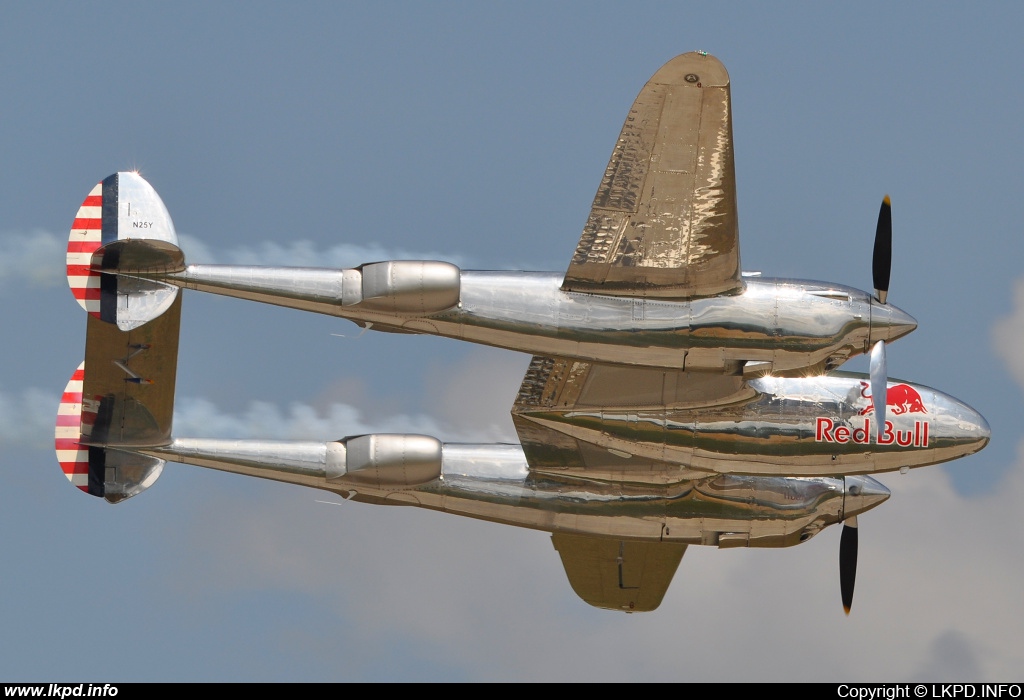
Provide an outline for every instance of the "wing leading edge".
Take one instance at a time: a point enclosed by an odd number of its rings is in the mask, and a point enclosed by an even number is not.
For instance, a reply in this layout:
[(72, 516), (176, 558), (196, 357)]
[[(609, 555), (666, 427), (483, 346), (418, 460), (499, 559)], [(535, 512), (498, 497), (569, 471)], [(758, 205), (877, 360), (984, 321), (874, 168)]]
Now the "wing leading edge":
[(743, 287), (740, 269), (729, 77), (724, 65), (712, 56), (697, 52), (679, 55), (664, 65), (641, 90), (627, 117), (594, 200), (592, 209), (563, 282), (562, 290), (616, 295), (673, 298), (702, 297), (739, 292)]

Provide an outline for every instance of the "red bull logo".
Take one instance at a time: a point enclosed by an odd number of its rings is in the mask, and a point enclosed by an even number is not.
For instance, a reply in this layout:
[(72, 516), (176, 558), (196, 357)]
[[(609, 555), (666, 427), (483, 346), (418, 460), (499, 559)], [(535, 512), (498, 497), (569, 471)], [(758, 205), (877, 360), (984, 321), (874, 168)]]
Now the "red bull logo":
[[(855, 426), (824, 417), (817, 417), (815, 427), (815, 441), (840, 444), (869, 444), (871, 433), (870, 417), (863, 417), (863, 425)], [(888, 445), (895, 444), (902, 447), (929, 447), (929, 421), (916, 420), (912, 429), (895, 429), (892, 421), (886, 421), (884, 429), (878, 440), (878, 445)]]
[[(861, 410), (858, 415), (864, 416), (862, 425), (845, 424), (826, 417), (816, 417), (815, 438), (817, 442), (844, 444), (869, 444), (872, 431), (868, 414), (874, 412), (873, 398), (866, 393), (870, 384), (861, 381), (861, 396), (869, 400), (868, 406)], [(877, 440), (879, 445), (897, 445), (903, 447), (929, 447), (929, 420), (915, 420), (912, 429), (896, 429), (891, 421), (886, 421), (882, 433)], [(886, 398), (887, 411), (894, 415), (901, 415), (911, 413), (927, 413), (920, 395), (914, 388), (906, 384), (897, 384), (887, 389)]]
[[(887, 389), (886, 396), (886, 405), (893, 415), (901, 415), (907, 413), (927, 413), (920, 395), (914, 388), (906, 384), (897, 384)], [(859, 412), (861, 416), (874, 411), (874, 405), (873, 398), (866, 393), (869, 387), (868, 383), (860, 382), (862, 387), (861, 396), (869, 400), (868, 406)]]

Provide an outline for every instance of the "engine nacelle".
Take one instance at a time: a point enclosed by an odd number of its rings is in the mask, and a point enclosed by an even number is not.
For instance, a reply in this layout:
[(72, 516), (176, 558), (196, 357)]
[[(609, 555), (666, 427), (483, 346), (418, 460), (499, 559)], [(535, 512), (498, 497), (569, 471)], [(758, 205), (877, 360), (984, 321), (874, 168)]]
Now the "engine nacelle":
[(365, 308), (399, 314), (428, 314), (447, 310), (460, 302), (461, 274), (457, 265), (439, 261), (387, 261), (366, 264), (357, 269), (360, 276), (360, 297), (357, 302), (352, 294), (355, 280), (351, 274), (357, 270), (346, 270), (344, 276), (343, 305), (356, 303)]
[(422, 485), (440, 477), (442, 469), (442, 449), (440, 441), (430, 436), (407, 434), (370, 434), (349, 438), (343, 442), (327, 443), (326, 478), (328, 482), (342, 481), (355, 484), (363, 484), (379, 488), (404, 488)]

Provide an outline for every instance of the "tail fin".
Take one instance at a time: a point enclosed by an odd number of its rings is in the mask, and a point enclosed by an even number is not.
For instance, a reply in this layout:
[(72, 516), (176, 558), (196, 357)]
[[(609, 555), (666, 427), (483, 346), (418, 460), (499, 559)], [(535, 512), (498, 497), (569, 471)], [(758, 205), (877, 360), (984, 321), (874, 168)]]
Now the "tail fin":
[(71, 229), (67, 251), (67, 278), (74, 297), (91, 316), (116, 325), (122, 330), (129, 330), (149, 321), (167, 310), (177, 296), (177, 288), (160, 282), (130, 276), (132, 272), (170, 271), (184, 269), (184, 263), (171, 218), (155, 189), (136, 172), (119, 172), (104, 179), (89, 192), (78, 211)]
[(73, 375), (64, 392), (58, 412), (55, 440), (58, 461), (70, 482), (83, 491), (115, 503), (147, 489), (159, 476), (165, 461), (128, 451), (134, 448), (164, 446), (170, 444), (181, 310), (181, 301), (176, 288), (156, 282), (127, 276), (133, 270), (165, 269), (184, 264), (169, 216), (153, 187), (135, 173), (119, 173), (103, 180), (86, 198), (73, 225), (68, 250), (68, 279), (75, 297), (88, 313), (85, 358)]

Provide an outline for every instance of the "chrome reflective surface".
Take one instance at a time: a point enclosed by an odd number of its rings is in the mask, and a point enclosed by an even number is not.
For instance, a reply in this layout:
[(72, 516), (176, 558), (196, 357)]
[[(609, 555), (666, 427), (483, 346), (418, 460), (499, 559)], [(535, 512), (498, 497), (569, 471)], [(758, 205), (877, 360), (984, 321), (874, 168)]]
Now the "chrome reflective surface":
[[(521, 395), (514, 416), (532, 465), (548, 469), (571, 468), (575, 465), (631, 472), (634, 459), (647, 470), (651, 461), (663, 464), (663, 472), (672, 465), (721, 473), (820, 476), (881, 472), (924, 466), (962, 457), (984, 448), (990, 437), (989, 426), (982, 416), (965, 404), (932, 388), (891, 379), (887, 392), (888, 416), (879, 438), (875, 436), (874, 409), (867, 375), (836, 373), (832, 375), (802, 378), (763, 377), (746, 382), (753, 392), (735, 394), (735, 400), (693, 407), (606, 405), (559, 410), (557, 406), (532, 403)], [(602, 448), (604, 455), (568, 450), (559, 436)], [(539, 384), (536, 391), (544, 391), (551, 380)], [(541, 430), (533, 433), (525, 423)]]
[(744, 287), (740, 275), (737, 211), (729, 75), (721, 61), (700, 51), (676, 56), (659, 69), (644, 86), (630, 109), (612, 153), (575, 252), (564, 278), (564, 290), (659, 298), (704, 297), (738, 292)]
[[(117, 173), (114, 189), (115, 202), (104, 201), (103, 246), (94, 256), (100, 255), (107, 261), (124, 259), (128, 262), (133, 256), (132, 252), (126, 254), (122, 247), (132, 239), (144, 235), (156, 250), (177, 251), (177, 236), (170, 216), (160, 196), (150, 184), (135, 172)], [(125, 331), (134, 329), (164, 313), (174, 301), (178, 290), (150, 280), (105, 276), (102, 287), (101, 308), (108, 318), (114, 317), (119, 328)], [(116, 226), (111, 210), (116, 206)], [(109, 185), (105, 194), (109, 200)]]
[[(177, 289), (158, 282), (105, 273), (109, 271), (128, 271), (136, 267), (139, 260), (147, 258), (150, 263), (155, 256), (140, 253), (140, 247), (150, 251), (161, 251), (182, 258), (173, 224), (163, 202), (153, 187), (136, 172), (120, 172), (105, 178), (90, 191), (77, 213), (70, 232), (66, 258), (68, 282), (75, 297), (85, 310), (127, 331), (136, 328), (166, 311), (177, 296)], [(180, 269), (184, 264), (171, 265), (161, 264), (159, 270)], [(158, 268), (147, 264), (147, 270), (152, 271)], [(129, 263), (122, 268), (121, 261)]]
[[(364, 282), (359, 270), (208, 265), (189, 265), (184, 271), (154, 275), (177, 286), (347, 318), (367, 327), (388, 328), (444, 336), (536, 354), (632, 365), (708, 371), (742, 371), (744, 365), (756, 366), (760, 374), (830, 369), (867, 350), (872, 338), (893, 341), (917, 328), (915, 320), (895, 307), (880, 307), (866, 292), (839, 285), (787, 279), (750, 278), (741, 294), (681, 301), (621, 297), (561, 291), (559, 273), (462, 271), (459, 283), (439, 284), (427, 292), (419, 288), (393, 291), (388, 300), (406, 311), (389, 313), (363, 300)], [(450, 308), (432, 313), (413, 313), (413, 309), (448, 303)], [(436, 265), (447, 263), (400, 261)]]
[(917, 321), (904, 311), (890, 304), (881, 304), (871, 298), (871, 312), (872, 318), (869, 344), (873, 344), (881, 340), (887, 341), (893, 341), (908, 334), (917, 328)]
[(363, 265), (359, 270), (361, 278), (361, 298), (359, 303), (365, 308), (400, 314), (427, 314), (445, 310), (458, 304), (460, 295), (460, 269), (453, 264), (436, 261), (387, 261)]
[(845, 478), (846, 492), (845, 496), (843, 518), (855, 518), (859, 513), (863, 513), (888, 499), (890, 492), (886, 487), (871, 477), (865, 476), (849, 476)]
[(439, 477), (442, 471), (442, 445), (436, 438), (419, 435), (371, 434), (345, 439), (345, 473), (334, 476), (334, 480), (357, 484), (364, 484), (381, 488), (407, 488), (430, 482)]
[[(357, 501), (411, 505), (546, 531), (718, 546), (781, 547), (801, 543), (827, 526), (880, 504), (890, 495), (887, 488), (869, 477), (815, 478), (720, 475), (662, 485), (603, 482), (594, 479), (531, 473), (520, 445), (443, 444), (440, 474), (426, 483), (408, 487), (366, 482), (339, 475), (336, 445), (357, 439), (349, 438), (335, 443), (192, 439), (175, 439), (170, 445), (137, 450), (143, 455), (328, 490)], [(433, 439), (425, 436), (370, 435), (384, 441)], [(391, 469), (401, 473), (402, 465), (393, 462)]]

